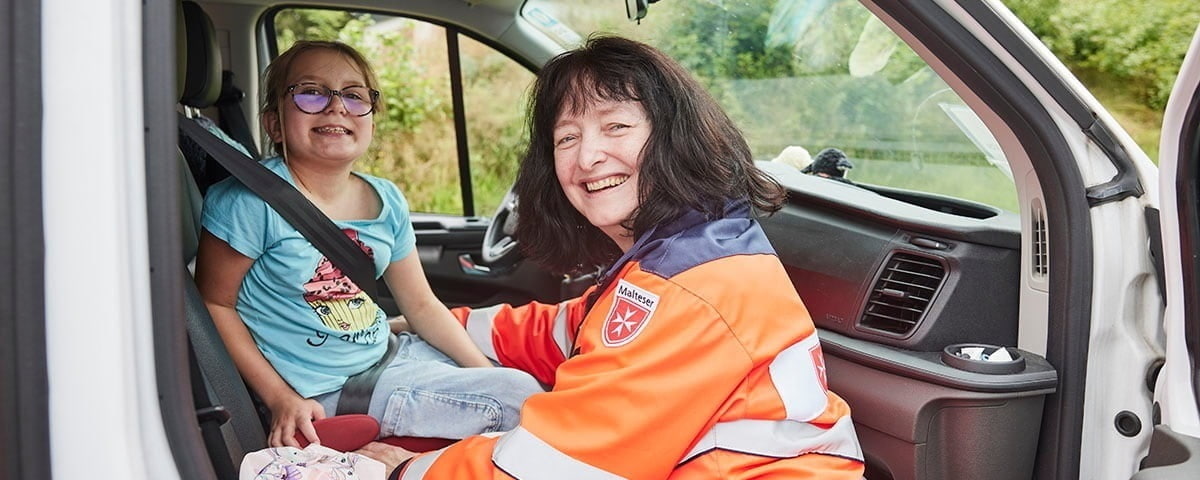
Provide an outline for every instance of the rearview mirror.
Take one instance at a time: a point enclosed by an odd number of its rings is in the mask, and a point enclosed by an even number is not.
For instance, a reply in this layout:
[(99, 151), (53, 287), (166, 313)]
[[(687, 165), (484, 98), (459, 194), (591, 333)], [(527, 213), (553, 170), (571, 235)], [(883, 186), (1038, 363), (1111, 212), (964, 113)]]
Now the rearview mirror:
[(637, 21), (645, 17), (648, 6), (649, 0), (626, 0), (625, 3), (626, 4), (627, 16), (630, 21)]
[(649, 3), (650, 4), (656, 3), (660, 0), (626, 0), (626, 4), (627, 16), (630, 21), (638, 21), (646, 16)]

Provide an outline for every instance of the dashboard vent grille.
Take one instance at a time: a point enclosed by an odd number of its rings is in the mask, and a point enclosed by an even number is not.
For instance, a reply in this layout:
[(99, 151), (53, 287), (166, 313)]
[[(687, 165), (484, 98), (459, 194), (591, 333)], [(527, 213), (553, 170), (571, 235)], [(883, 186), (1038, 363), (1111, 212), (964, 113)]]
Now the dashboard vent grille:
[(1048, 235), (1046, 217), (1043, 209), (1038, 204), (1032, 211), (1032, 272), (1034, 276), (1043, 278), (1048, 276), (1049, 270)]
[(907, 334), (913, 331), (924, 315), (946, 276), (945, 267), (938, 261), (931, 258), (899, 252), (895, 252), (888, 260), (876, 284), (872, 290), (860, 322), (860, 326), (897, 334)]

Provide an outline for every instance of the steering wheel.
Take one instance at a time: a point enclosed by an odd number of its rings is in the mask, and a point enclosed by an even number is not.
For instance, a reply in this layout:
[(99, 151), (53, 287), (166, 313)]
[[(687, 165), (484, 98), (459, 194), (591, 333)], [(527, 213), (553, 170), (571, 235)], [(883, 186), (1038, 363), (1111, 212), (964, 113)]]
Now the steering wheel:
[(512, 237), (518, 221), (516, 210), (518, 199), (510, 188), (504, 197), (492, 218), (485, 233), (481, 250), (481, 255), (483, 262), (489, 265), (504, 265), (515, 263), (520, 254), (517, 241)]

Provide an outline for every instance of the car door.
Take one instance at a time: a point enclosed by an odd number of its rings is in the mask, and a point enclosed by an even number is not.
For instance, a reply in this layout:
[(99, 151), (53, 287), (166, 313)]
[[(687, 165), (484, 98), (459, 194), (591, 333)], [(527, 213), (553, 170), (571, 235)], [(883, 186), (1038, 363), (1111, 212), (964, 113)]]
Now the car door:
[(1165, 345), (1165, 362), (1156, 382), (1155, 401), (1161, 416), (1151, 439), (1149, 455), (1134, 478), (1144, 480), (1174, 478), (1194, 478), (1200, 474), (1200, 341), (1200, 269), (1200, 162), (1200, 29), (1198, 29), (1175, 84), (1164, 117), (1160, 152), (1161, 226), (1163, 245), (1163, 266), (1167, 304), (1164, 317)]
[[(788, 205), (762, 224), (820, 331), (831, 389), (849, 402), (867, 463), (867, 479), (1002, 478), (1124, 478), (1135, 472), (1150, 440), (1151, 396), (1145, 378), (1158, 353), (1161, 300), (1154, 286), (1145, 210), (1157, 206), (1155, 166), (1059, 61), (999, 2), (926, 1), (762, 0), (711, 5), (707, 2), (661, 2), (649, 4), (641, 21), (620, 32), (653, 42), (693, 71), (738, 123), (760, 165), (790, 190)], [(1024, 358), (1023, 366), (1006, 372), (957, 360), (961, 344), (1008, 346)], [(854, 164), (840, 182), (804, 174), (805, 161), (829, 147), (840, 148)], [(575, 24), (583, 2), (529, 0), (525, 13)]]

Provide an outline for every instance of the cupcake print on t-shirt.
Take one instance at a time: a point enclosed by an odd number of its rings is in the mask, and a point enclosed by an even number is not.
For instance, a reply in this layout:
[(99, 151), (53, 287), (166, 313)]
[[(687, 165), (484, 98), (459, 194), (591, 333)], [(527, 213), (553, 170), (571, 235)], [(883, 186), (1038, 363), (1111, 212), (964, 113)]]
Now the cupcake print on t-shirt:
[[(315, 270), (315, 274), (304, 286), (304, 298), (325, 325), (332, 329), (345, 332), (359, 331), (372, 325), (376, 319), (376, 306), (373, 300), (326, 258), (322, 257)], [(359, 240), (357, 231), (350, 229), (343, 229), (344, 233), (357, 243), (367, 256), (373, 258), (372, 249)]]

